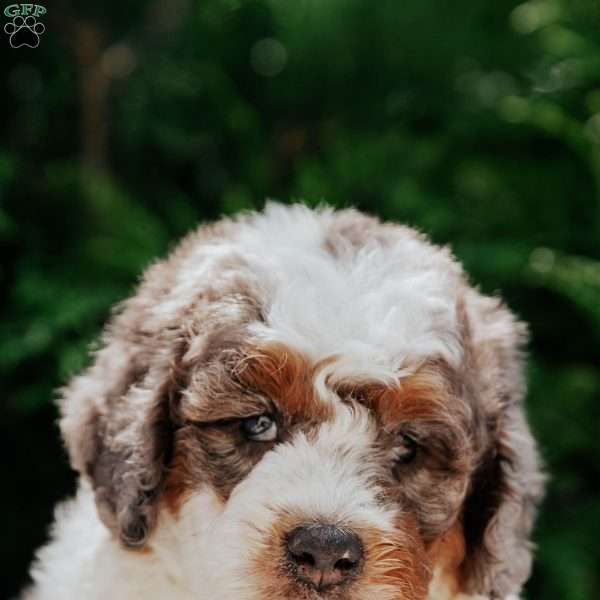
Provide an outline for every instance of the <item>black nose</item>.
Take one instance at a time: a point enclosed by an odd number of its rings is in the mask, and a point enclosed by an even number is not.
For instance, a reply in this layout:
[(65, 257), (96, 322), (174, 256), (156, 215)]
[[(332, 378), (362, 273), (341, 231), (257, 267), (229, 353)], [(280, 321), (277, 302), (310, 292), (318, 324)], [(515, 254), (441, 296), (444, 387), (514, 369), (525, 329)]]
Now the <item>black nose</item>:
[(294, 574), (298, 579), (313, 586), (318, 590), (343, 583), (357, 573), (360, 567), (363, 554), (361, 542), (356, 534), (332, 525), (312, 524), (296, 528), (288, 537), (287, 545), (291, 567)]

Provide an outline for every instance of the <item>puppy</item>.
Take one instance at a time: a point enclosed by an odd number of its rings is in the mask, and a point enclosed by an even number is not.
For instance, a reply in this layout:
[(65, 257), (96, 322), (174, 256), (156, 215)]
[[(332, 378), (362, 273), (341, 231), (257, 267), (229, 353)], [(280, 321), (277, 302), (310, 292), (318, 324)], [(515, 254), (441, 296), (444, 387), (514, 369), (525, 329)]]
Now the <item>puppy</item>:
[(89, 369), (73, 379), (62, 393), (60, 426), (74, 467), (81, 475), (77, 497), (58, 508), (50, 543), (38, 552), (27, 600), (375, 600), (515, 600), (532, 566), (529, 537), (542, 483), (535, 446), (523, 412), (524, 383), (522, 350), (527, 330), (497, 298), (487, 297), (472, 288), (448, 249), (437, 247), (409, 227), (383, 223), (353, 210), (337, 211), (271, 204), (263, 211), (202, 227), (185, 239), (167, 259), (148, 268), (136, 293), (115, 311)]

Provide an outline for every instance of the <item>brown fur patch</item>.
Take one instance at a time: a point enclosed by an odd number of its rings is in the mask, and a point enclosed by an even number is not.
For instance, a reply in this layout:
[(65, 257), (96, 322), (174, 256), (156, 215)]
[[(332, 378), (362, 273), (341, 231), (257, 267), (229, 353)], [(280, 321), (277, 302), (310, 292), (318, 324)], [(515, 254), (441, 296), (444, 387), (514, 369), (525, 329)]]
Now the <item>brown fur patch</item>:
[(332, 408), (317, 396), (313, 386), (314, 375), (333, 359), (328, 359), (312, 365), (303, 355), (279, 344), (270, 345), (246, 349), (244, 352), (247, 357), (240, 363), (236, 376), (242, 384), (264, 395), (275, 402), (281, 414), (286, 415), (293, 420), (301, 420), (305, 422), (317, 422), (325, 420), (332, 415)]
[(457, 595), (462, 591), (461, 578), (461, 569), (466, 553), (466, 544), (462, 524), (458, 521), (451, 529), (428, 546), (427, 552), (433, 565), (441, 571), (441, 576), (450, 591), (453, 595)]
[(365, 579), (367, 584), (389, 588), (394, 591), (394, 599), (403, 600), (425, 600), (432, 573), (429, 560), (415, 521), (411, 516), (399, 518), (395, 535), (391, 535), (378, 531), (363, 532), (362, 536), (364, 540), (367, 560), (365, 572)]
[(178, 445), (171, 465), (168, 470), (168, 474), (165, 481), (165, 486), (162, 497), (162, 502), (165, 507), (173, 516), (178, 517), (181, 508), (190, 497), (193, 489), (192, 474), (188, 466), (185, 456), (185, 445)]
[(389, 385), (379, 382), (344, 382), (335, 387), (340, 396), (344, 397), (349, 396), (358, 400), (373, 409), (386, 429), (392, 429), (401, 422), (415, 420), (429, 420), (439, 418), (448, 412), (447, 405), (451, 396), (450, 383), (446, 371), (450, 371), (436, 362), (431, 362), (423, 365), (413, 374), (403, 378), (395, 385)]

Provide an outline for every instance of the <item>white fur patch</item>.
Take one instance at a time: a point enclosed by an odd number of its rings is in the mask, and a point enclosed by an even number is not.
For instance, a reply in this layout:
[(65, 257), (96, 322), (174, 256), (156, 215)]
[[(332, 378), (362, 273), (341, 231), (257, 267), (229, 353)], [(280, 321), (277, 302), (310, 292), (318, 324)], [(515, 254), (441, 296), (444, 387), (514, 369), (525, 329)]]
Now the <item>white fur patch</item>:
[[(446, 250), (430, 245), (410, 230), (398, 228), (384, 243), (373, 238), (360, 249), (350, 251), (348, 241), (336, 238), (337, 256), (325, 248), (335, 218), (332, 209), (312, 210), (302, 205), (287, 206), (268, 204), (263, 212), (241, 221), (234, 237), (205, 241), (186, 257), (167, 299), (156, 306), (157, 315), (174, 315), (210, 281), (226, 282), (228, 265), (237, 260), (242, 263), (263, 295), (266, 306), (266, 323), (255, 323), (250, 331), (260, 340), (282, 342), (316, 360), (335, 355), (342, 356), (336, 367), (335, 377), (364, 375), (385, 380), (395, 379), (426, 358), (442, 357), (453, 365), (460, 363), (462, 351), (457, 330), (456, 305), (456, 289), (462, 282), (462, 270)], [(240, 275), (233, 269), (231, 277)]]
[[(456, 271), (441, 251), (408, 234), (399, 236), (388, 248), (373, 240), (357, 252), (335, 257), (325, 250), (324, 245), (332, 217), (331, 210), (312, 211), (300, 205), (288, 207), (272, 204), (254, 218), (251, 226), (242, 231), (238, 241), (244, 248), (246, 259), (260, 267), (272, 290), (266, 325), (258, 324), (252, 330), (261, 338), (283, 342), (304, 352), (316, 360), (333, 355), (343, 355), (343, 361), (336, 369), (354, 375), (364, 373), (383, 378), (394, 377), (404, 368), (426, 357), (442, 356), (453, 365), (461, 359), (461, 348), (457, 341), (455, 293)], [(443, 255), (444, 268), (440, 268)]]

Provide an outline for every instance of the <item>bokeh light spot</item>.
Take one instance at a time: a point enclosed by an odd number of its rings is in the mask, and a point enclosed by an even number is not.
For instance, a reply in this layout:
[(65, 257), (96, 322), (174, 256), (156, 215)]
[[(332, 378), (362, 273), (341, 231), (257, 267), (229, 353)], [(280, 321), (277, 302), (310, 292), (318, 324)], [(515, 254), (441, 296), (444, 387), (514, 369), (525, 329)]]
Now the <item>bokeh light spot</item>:
[(514, 96), (508, 96), (500, 103), (500, 115), (507, 121), (514, 123), (523, 122), (528, 117), (530, 110), (528, 101), (522, 97)]
[(131, 47), (125, 44), (114, 44), (107, 49), (102, 55), (101, 64), (102, 69), (108, 77), (119, 79), (125, 79), (132, 73), (137, 63), (136, 57)]
[(255, 43), (252, 47), (250, 53), (250, 63), (255, 72), (260, 75), (266, 77), (272, 77), (278, 75), (285, 67), (287, 60), (287, 50), (280, 41), (274, 38), (263, 38)]
[(600, 144), (600, 113), (598, 113), (589, 118), (584, 128), (584, 133), (588, 140), (592, 141), (593, 143)]
[(556, 20), (560, 14), (560, 7), (556, 2), (539, 0), (526, 2), (518, 6), (512, 11), (510, 19), (512, 27), (518, 32), (524, 34), (532, 33), (544, 26)]
[(538, 247), (531, 252), (529, 262), (532, 269), (537, 272), (544, 274), (550, 272), (554, 266), (555, 262), (555, 254), (551, 249), (543, 247)]

